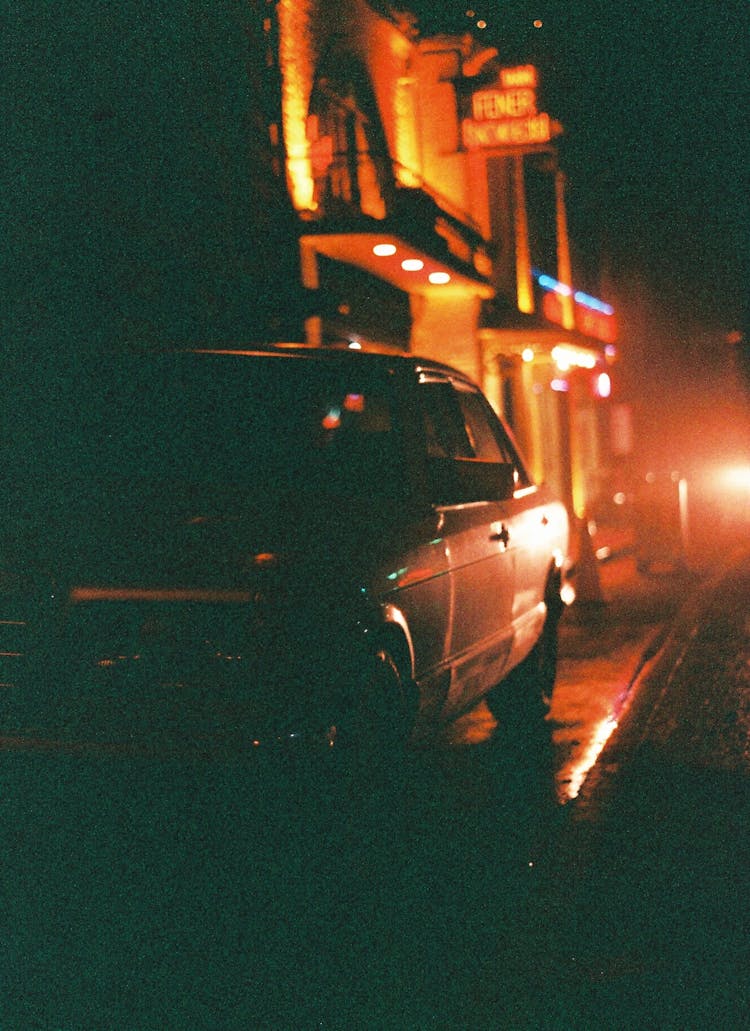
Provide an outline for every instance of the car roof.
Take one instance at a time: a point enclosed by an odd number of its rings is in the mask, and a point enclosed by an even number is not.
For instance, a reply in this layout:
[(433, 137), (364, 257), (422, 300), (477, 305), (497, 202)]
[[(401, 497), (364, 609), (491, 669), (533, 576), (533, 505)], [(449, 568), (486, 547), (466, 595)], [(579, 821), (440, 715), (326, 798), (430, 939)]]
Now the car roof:
[(382, 369), (391, 368), (408, 367), (415, 371), (427, 371), (457, 378), (469, 383), (474, 383), (470, 377), (456, 368), (435, 360), (412, 354), (387, 351), (378, 351), (331, 347), (320, 347), (297, 344), (270, 344), (261, 346), (255, 345), (248, 347), (191, 347), (177, 353), (247, 357), (276, 356), (296, 360), (328, 361), (345, 365), (368, 364)]

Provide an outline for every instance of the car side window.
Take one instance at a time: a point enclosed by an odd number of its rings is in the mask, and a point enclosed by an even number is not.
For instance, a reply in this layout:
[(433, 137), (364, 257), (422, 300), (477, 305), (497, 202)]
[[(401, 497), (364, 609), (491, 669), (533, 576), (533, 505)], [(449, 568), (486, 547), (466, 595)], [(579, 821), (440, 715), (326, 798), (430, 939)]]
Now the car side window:
[(513, 456), (510, 450), (503, 446), (503, 442), (492, 423), (483, 398), (478, 393), (463, 390), (456, 392), (467, 435), (470, 441), (474, 457), (485, 461), (494, 462), (513, 463)]
[(424, 379), (420, 384), (420, 393), (427, 444), (428, 458), (476, 459), (492, 463), (512, 464), (514, 468), (514, 483), (516, 489), (530, 485), (530, 479), (512, 443), (490, 405), (480, 392), (466, 384), (445, 379)]
[(420, 386), (423, 417), (427, 442), (427, 453), (429, 457), (446, 458), (464, 458), (473, 457), (471, 444), (467, 434), (461, 410), (451, 384), (446, 381), (431, 381)]

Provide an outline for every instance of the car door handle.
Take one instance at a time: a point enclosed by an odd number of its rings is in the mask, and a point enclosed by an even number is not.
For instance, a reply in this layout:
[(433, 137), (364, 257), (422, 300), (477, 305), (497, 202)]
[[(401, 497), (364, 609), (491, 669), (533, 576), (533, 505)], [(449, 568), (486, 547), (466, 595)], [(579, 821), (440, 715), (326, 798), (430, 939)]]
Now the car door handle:
[(507, 548), (510, 539), (510, 535), (506, 525), (502, 524), (500, 531), (491, 533), (490, 540), (500, 542)]

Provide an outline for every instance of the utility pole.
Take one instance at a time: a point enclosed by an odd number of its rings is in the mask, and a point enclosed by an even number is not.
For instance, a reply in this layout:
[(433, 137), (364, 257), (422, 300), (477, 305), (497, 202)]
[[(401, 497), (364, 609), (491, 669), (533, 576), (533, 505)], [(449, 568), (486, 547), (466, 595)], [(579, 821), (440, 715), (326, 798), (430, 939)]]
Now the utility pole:
[(575, 316), (574, 299), (572, 291), (572, 273), (566, 209), (565, 202), (565, 189), (566, 179), (565, 175), (560, 169), (556, 169), (555, 176), (556, 239), (557, 243), (557, 277), (560, 282), (571, 288), (570, 292), (560, 295), (563, 328), (567, 330), (573, 330), (575, 326)]
[(524, 153), (513, 154), (513, 184), (517, 301), (519, 311), (531, 315), (534, 311), (534, 304), (528, 222), (524, 173)]

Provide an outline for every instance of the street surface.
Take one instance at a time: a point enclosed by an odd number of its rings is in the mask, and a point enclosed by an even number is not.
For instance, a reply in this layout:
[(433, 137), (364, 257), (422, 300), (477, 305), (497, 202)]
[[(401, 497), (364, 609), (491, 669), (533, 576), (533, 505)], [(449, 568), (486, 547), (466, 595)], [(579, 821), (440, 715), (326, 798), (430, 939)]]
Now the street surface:
[[(73, 756), (4, 756), (0, 816), (3, 847), (2, 1028), (9, 1029), (279, 1028), (292, 1029), (551, 1028), (740, 1027), (747, 979), (748, 809), (741, 804), (746, 781), (722, 785), (631, 762), (626, 748), (609, 755), (621, 724), (638, 741), (646, 714), (626, 690), (642, 651), (694, 583), (689, 574), (640, 578), (629, 557), (601, 567), (604, 605), (568, 611), (563, 628), (560, 676), (545, 733), (522, 740), (510, 738), (484, 705), (465, 718), (438, 748), (415, 755), (388, 785), (331, 777), (303, 762), (283, 767), (143, 761), (99, 763)], [(601, 769), (618, 771), (600, 796)]]

